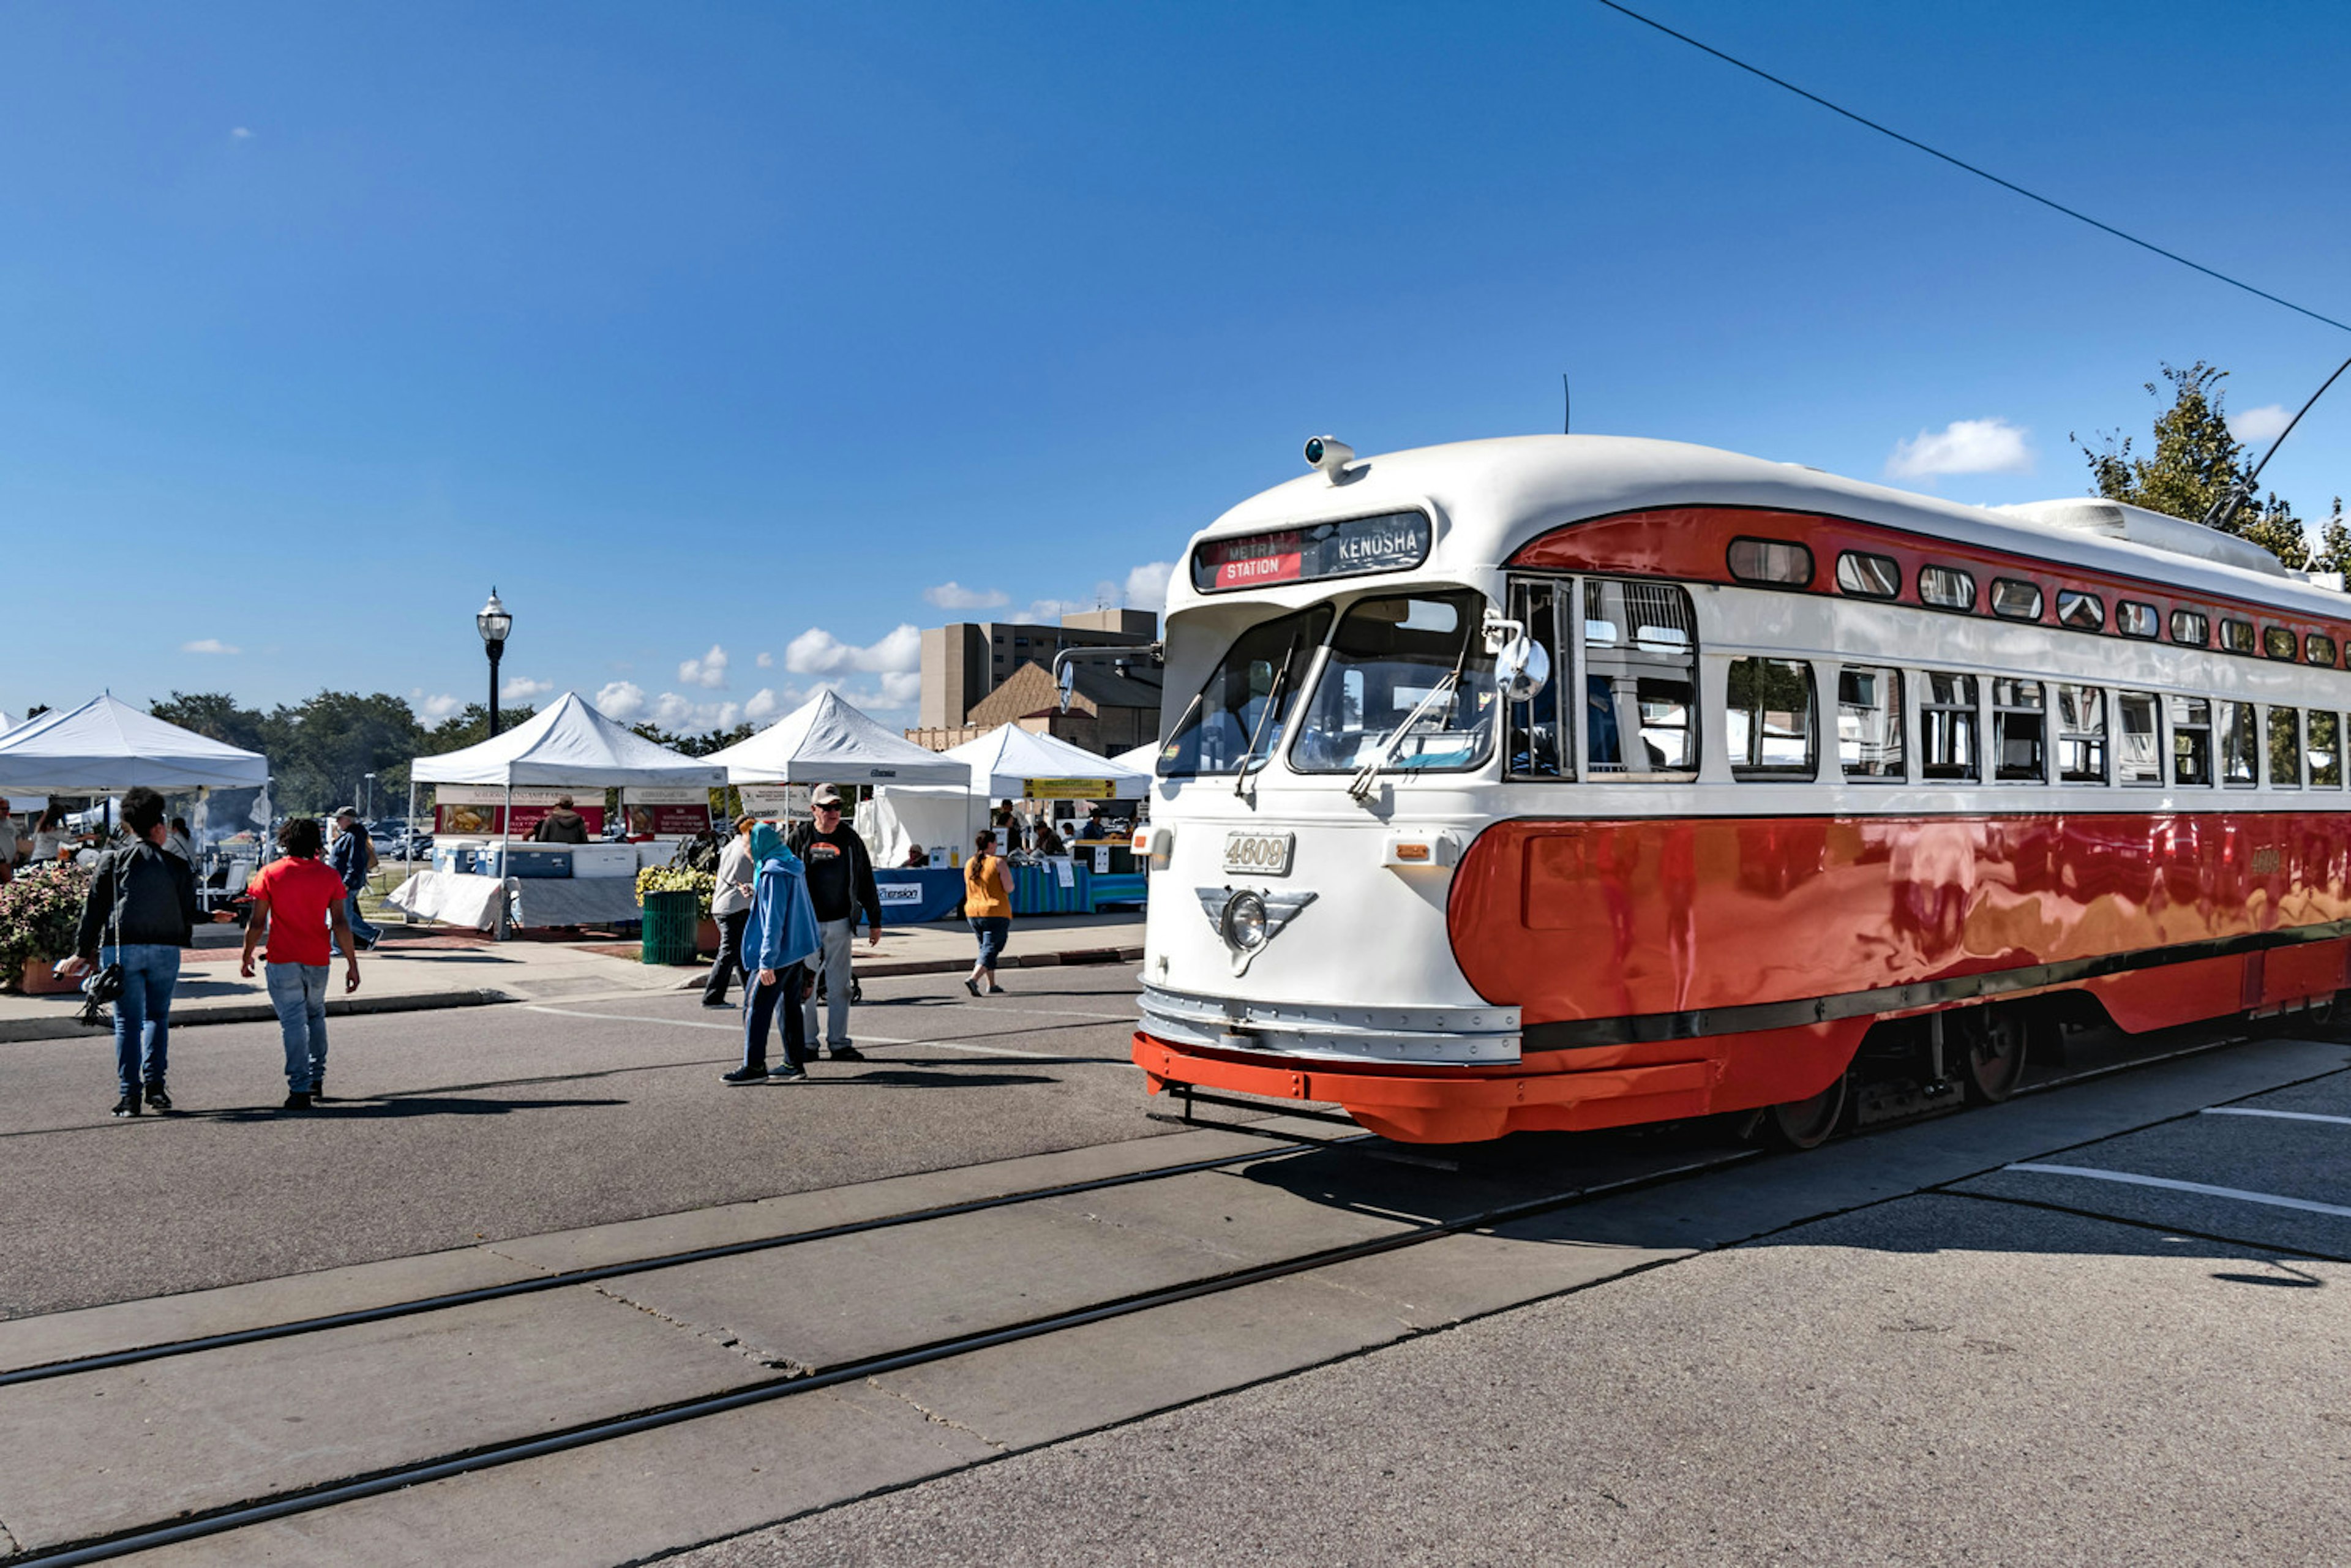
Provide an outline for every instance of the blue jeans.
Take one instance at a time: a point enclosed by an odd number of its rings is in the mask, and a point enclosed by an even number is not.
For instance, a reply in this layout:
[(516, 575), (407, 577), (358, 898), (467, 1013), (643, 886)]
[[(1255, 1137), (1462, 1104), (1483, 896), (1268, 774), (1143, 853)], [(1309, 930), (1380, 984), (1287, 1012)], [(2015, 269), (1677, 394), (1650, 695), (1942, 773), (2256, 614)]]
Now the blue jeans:
[(142, 1086), (163, 1085), (167, 1075), (170, 1002), (181, 966), (181, 950), (174, 946), (135, 944), (100, 949), (99, 964), (121, 963), (124, 985), (114, 1009), (114, 1040), (120, 1094), (135, 1099)]
[(745, 1043), (741, 1069), (747, 1071), (766, 1071), (768, 1043), (772, 1024), (780, 1011), (783, 1026), (783, 1052), (786, 1064), (798, 1065), (814, 1057), (807, 1043), (804, 1019), (799, 1000), (805, 976), (803, 967), (797, 964), (777, 970), (777, 982), (763, 986), (758, 979), (758, 971), (751, 970), (745, 1002)]
[(1002, 916), (971, 917), (969, 923), (977, 936), (979, 948), (978, 965), (981, 968), (991, 971), (996, 968), (1008, 940), (1010, 918)]
[(281, 1028), (285, 1071), (290, 1093), (314, 1092), (321, 1081), (328, 1053), (326, 1007), (329, 967), (272, 962), (265, 966), (267, 990)]
[[(355, 942), (363, 946), (372, 944), (381, 936), (381, 929), (361, 918), (358, 905), (359, 893), (353, 889), (348, 893), (345, 901), (346, 916)], [(340, 943), (330, 939), (330, 950), (340, 956)]]

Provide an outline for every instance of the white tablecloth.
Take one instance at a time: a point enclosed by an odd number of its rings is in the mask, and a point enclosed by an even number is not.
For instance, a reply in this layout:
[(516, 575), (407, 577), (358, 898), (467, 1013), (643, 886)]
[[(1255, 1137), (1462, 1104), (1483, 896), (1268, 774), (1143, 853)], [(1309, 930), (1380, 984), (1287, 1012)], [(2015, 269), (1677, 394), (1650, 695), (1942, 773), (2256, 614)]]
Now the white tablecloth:
[[(643, 912), (635, 904), (633, 877), (598, 877), (568, 879), (517, 878), (506, 883), (515, 890), (514, 924), (524, 926), (580, 925), (640, 921)], [(490, 876), (423, 871), (408, 877), (386, 900), (391, 906), (426, 919), (487, 931), (495, 926), (500, 880)]]

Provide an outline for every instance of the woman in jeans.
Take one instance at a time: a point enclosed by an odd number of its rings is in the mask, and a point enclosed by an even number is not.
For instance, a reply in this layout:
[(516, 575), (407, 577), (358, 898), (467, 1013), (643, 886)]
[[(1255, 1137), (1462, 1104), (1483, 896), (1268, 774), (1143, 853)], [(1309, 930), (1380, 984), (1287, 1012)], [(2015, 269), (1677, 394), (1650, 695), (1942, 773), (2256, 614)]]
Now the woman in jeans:
[(735, 820), (734, 835), (720, 856), (716, 873), (716, 885), (712, 898), (712, 915), (720, 930), (720, 946), (705, 983), (702, 1005), (715, 1008), (727, 1006), (726, 994), (730, 981), (736, 973), (743, 973), (747, 986), (748, 977), (742, 962), (742, 937), (752, 906), (752, 888), (755, 868), (748, 845), (755, 819), (747, 814)]
[(972, 972), (964, 983), (972, 996), (981, 995), (983, 979), (987, 994), (1003, 994), (996, 980), (996, 968), (1008, 937), (1012, 908), (1004, 876), (1005, 862), (994, 852), (997, 841), (995, 831), (983, 830), (975, 836), (975, 854), (965, 864), (965, 912), (978, 940), (978, 956)]
[[(810, 1057), (800, 1003), (809, 979), (802, 962), (820, 949), (819, 927), (807, 890), (804, 867), (774, 828), (762, 822), (751, 830), (748, 851), (756, 867), (751, 907), (742, 937), (743, 966), (747, 973), (743, 1059), (737, 1069), (721, 1075), (724, 1082), (737, 1086), (771, 1079), (785, 1082), (806, 1081), (803, 1062)], [(780, 1009), (783, 1020), (784, 1063), (770, 1072), (767, 1066), (767, 1046), (772, 1020)]]

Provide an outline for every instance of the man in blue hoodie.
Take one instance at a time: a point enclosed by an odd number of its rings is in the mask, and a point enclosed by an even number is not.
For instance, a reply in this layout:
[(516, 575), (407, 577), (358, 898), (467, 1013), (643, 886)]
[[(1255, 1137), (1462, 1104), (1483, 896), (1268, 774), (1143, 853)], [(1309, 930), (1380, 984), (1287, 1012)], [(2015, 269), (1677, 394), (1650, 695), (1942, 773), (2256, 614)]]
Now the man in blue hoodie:
[[(752, 979), (745, 998), (745, 1041), (743, 1060), (738, 1068), (721, 1076), (732, 1086), (767, 1081), (799, 1082), (808, 1078), (801, 1062), (814, 1056), (807, 1046), (805, 1023), (799, 1003), (808, 981), (802, 963), (820, 949), (820, 931), (806, 884), (805, 868), (772, 826), (762, 823), (751, 830), (750, 852), (755, 867), (752, 906), (741, 939), (742, 964)], [(780, 1005), (784, 1026), (784, 1062), (771, 1072), (767, 1068), (767, 1039)]]

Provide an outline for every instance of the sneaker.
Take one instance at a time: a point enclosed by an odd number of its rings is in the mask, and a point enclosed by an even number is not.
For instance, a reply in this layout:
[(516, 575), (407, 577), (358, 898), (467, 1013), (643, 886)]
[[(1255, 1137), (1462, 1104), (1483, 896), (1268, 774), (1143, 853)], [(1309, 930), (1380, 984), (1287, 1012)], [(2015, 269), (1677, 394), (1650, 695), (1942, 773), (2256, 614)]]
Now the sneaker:
[(777, 1068), (766, 1075), (769, 1080), (790, 1082), (807, 1082), (810, 1076), (804, 1068), (794, 1064), (788, 1064)]
[(323, 1103), (328, 1098), (324, 1092), (322, 1077), (314, 1082), (308, 1093), (313, 1103)]
[(982, 994), (978, 984), (976, 978), (966, 977), (963, 982), (965, 988), (970, 995), (976, 998)]
[(1005, 988), (999, 986), (991, 986), (987, 994), (991, 995), (1000, 995), (1007, 994)]
[(141, 1113), (141, 1101), (136, 1095), (123, 1095), (113, 1107), (111, 1113), (116, 1118), (138, 1117)]
[(164, 1084), (161, 1082), (146, 1085), (144, 1092), (144, 1101), (147, 1105), (159, 1113), (170, 1113), (172, 1109), (172, 1103)]
[(281, 1106), (281, 1110), (289, 1111), (302, 1111), (309, 1109), (311, 1105), (311, 1095), (306, 1092), (293, 1092), (288, 1093)]
[(700, 1004), (705, 1008), (732, 1009), (735, 1005), (722, 997), (715, 999), (705, 996)]
[(743, 1067), (722, 1074), (722, 1081), (731, 1085), (741, 1085), (763, 1082), (769, 1076), (766, 1070)]
[(829, 1052), (831, 1058), (835, 1061), (859, 1061), (866, 1060), (863, 1054), (852, 1045), (844, 1045), (831, 1049)]

